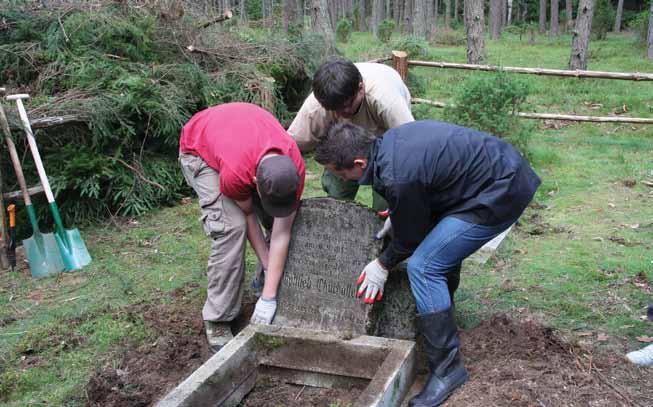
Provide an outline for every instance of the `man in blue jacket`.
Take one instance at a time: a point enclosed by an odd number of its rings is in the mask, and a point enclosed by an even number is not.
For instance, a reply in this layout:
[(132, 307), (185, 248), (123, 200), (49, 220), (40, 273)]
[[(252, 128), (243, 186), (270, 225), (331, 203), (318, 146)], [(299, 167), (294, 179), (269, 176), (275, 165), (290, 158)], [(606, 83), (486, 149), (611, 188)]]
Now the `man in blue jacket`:
[(389, 271), (408, 256), (408, 275), (417, 307), (417, 330), (425, 339), (425, 349), (429, 360), (430, 376), (424, 388), (409, 404), (413, 407), (433, 407), (438, 405), (469, 378), (459, 352), (460, 342), (451, 308), (452, 301), (448, 278), (459, 270), (462, 261), (515, 222), (530, 202), (541, 181), (518, 151), (508, 143), (486, 133), (446, 123), (428, 120), (408, 123), (387, 131), (380, 140), (361, 127), (347, 123), (335, 124), (316, 148), (315, 159), (333, 173), (347, 180), (356, 180), (361, 184), (371, 184), (374, 190), (388, 201), (394, 238), (380, 256), (365, 267), (358, 280), (358, 294), (369, 304), (381, 300)]

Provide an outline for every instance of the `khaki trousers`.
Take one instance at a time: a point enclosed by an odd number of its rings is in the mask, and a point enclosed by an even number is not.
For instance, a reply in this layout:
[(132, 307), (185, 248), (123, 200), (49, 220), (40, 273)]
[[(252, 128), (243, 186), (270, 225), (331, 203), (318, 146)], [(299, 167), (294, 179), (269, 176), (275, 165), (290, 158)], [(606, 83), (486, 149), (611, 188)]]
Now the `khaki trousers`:
[[(188, 154), (180, 153), (179, 160), (184, 177), (189, 186), (193, 188), (198, 195), (201, 212), (201, 220), (205, 233), (211, 240), (211, 246), (207, 269), (208, 286), (207, 291), (207, 298), (202, 311), (203, 320), (211, 321), (230, 321), (237, 317), (240, 311), (243, 292), (243, 284), (245, 272), (246, 224), (246, 218), (243, 212), (232, 199), (225, 196), (220, 192), (219, 173), (207, 165), (202, 158)], [(257, 214), (262, 211), (257, 209)]]

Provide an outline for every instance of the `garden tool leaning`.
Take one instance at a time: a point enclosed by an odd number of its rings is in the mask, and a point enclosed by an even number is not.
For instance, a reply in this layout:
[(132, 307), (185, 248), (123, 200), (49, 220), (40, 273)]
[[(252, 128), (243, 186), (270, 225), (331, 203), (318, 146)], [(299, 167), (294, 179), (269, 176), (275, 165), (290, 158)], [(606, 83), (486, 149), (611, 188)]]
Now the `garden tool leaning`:
[(79, 269), (91, 262), (91, 257), (79, 232), (78, 229), (64, 229), (59, 210), (53, 196), (47, 176), (44, 169), (38, 149), (22, 100), (30, 97), (26, 94), (6, 96), (8, 100), (15, 100), (23, 126), (25, 131), (31, 152), (35, 162), (40, 180), (48, 201), (49, 205), (55, 224), (55, 231), (54, 236), (57, 243), (64, 267), (68, 271)]
[(10, 131), (8, 123), (2, 106), (0, 104), (0, 124), (2, 128), (9, 153), (23, 197), (30, 223), (32, 227), (32, 236), (23, 240), (23, 244), (25, 251), (25, 255), (28, 261), (32, 276), (36, 278), (63, 271), (64, 267), (57, 243), (53, 234), (49, 233), (42, 234), (39, 229), (37, 219), (25, 181), (20, 162)]

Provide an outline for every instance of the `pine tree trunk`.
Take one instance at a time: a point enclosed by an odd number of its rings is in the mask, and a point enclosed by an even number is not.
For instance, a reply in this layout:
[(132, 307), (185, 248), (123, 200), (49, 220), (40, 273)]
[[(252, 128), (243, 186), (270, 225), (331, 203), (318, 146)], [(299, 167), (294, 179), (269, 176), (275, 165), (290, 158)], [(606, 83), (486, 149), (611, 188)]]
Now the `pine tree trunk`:
[(559, 0), (551, 0), (551, 4), (550, 11), (551, 14), (550, 19), (550, 37), (554, 37), (559, 35)]
[(415, 0), (414, 13), (414, 21), (413, 26), (414, 30), (413, 33), (417, 36), (422, 38), (426, 38), (427, 8), (427, 0)]
[(395, 23), (396, 28), (398, 31), (401, 21), (401, 7), (402, 1), (397, 0), (393, 0), (393, 16)]
[(296, 0), (283, 0), (283, 26), (286, 33), (288, 33), (290, 26), (297, 24), (297, 18), (296, 14), (297, 8)]
[(498, 40), (501, 35), (501, 28), (500, 24), (501, 18), (501, 6), (500, 4), (502, 0), (490, 0), (489, 15), (489, 23), (490, 35), (493, 40)]
[(513, 0), (507, 0), (507, 24), (505, 25), (511, 25), (512, 21), (513, 5)]
[(328, 7), (328, 13), (329, 19), (331, 26), (334, 30), (337, 24), (338, 19), (337, 12), (337, 2), (334, 0), (329, 0), (327, 1)]
[(312, 16), (312, 26), (314, 31), (323, 35), (327, 46), (327, 53), (332, 54), (335, 48), (334, 46), (335, 42), (333, 29), (330, 24), (329, 14), (327, 0), (312, 0), (312, 6), (311, 10)]
[(486, 54), (484, 38), (484, 13), (483, 0), (464, 0), (464, 5), (465, 21), (467, 37), (467, 61), (471, 64), (481, 64), (485, 62), (486, 58)]
[(653, 59), (653, 1), (650, 2), (649, 16), (648, 25), (647, 48), (647, 58), (649, 59)]
[(368, 30), (366, 16), (367, 5), (366, 7), (367, 1), (365, 0), (360, 0), (358, 5), (359, 15), (359, 20), (358, 22), (360, 31), (364, 32)]
[(451, 28), (451, 24), (450, 20), (451, 16), (451, 0), (444, 0), (445, 4), (444, 28), (445, 30), (449, 30)]
[(453, 21), (458, 22), (459, 8), (459, 0), (454, 0)]
[(429, 41), (433, 39), (434, 39), (434, 33), (433, 26), (434, 28), (433, 22), (434, 24), (433, 17), (434, 1), (428, 0), (426, 6), (426, 34), (427, 38)]
[(507, 1), (505, 0), (501, 0), (501, 10), (500, 29), (503, 29), (506, 25), (506, 19)]
[(372, 0), (372, 30), (375, 37), (377, 36), (378, 32), (378, 27), (380, 23), (384, 18), (384, 0)]
[(408, 33), (413, 33), (413, 16), (414, 0), (405, 0), (404, 7), (403, 19), (404, 21), (403, 32)]
[(546, 0), (540, 0), (539, 17), (539, 33), (543, 35), (546, 31), (547, 11), (547, 5)]
[(240, 17), (240, 23), (243, 24), (247, 22), (248, 21), (246, 4), (246, 0), (240, 0), (240, 9), (239, 7), (240, 13), (239, 11)]
[(569, 69), (576, 70), (574, 69), (587, 70), (587, 55), (589, 46), (591, 27), (595, 3), (595, 0), (579, 0), (579, 4), (575, 28), (573, 34), (571, 54), (569, 64)]
[(618, 2), (614, 26), (613, 31), (618, 33), (621, 29), (622, 18), (623, 12), (623, 4), (624, 0), (618, 0)]
[(573, 30), (574, 25), (573, 12), (573, 8), (572, 4), (573, 0), (566, 0), (566, 27), (567, 31), (569, 31)]

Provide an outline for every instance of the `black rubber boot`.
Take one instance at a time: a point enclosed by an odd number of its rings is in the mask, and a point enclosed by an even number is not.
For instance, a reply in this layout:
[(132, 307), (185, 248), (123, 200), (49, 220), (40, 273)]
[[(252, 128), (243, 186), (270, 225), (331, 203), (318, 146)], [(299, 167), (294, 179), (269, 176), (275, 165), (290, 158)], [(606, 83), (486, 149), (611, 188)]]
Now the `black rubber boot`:
[(467, 381), (469, 376), (463, 364), (460, 353), (460, 342), (456, 327), (451, 310), (420, 315), (417, 316), (417, 329), (425, 338), (424, 344), (430, 370), (430, 374), (425, 386), (419, 394), (410, 401), (409, 407), (435, 407), (441, 404), (460, 386)]

